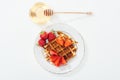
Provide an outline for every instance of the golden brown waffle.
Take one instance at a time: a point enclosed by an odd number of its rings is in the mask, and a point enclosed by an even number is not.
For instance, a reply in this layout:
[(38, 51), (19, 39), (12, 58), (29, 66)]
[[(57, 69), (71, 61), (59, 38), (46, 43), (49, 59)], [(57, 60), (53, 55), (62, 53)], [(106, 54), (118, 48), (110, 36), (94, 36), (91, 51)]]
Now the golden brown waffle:
[[(58, 32), (58, 37), (57, 36), (56, 39), (52, 40), (52, 41), (47, 43), (44, 47), (45, 51), (46, 52), (48, 57), (50, 56), (50, 55), (49, 51), (52, 50), (56, 51), (59, 56), (63, 56), (67, 62), (70, 58), (71, 58), (76, 55), (75, 53), (77, 48), (76, 47), (75, 43), (77, 42), (74, 41), (70, 38), (69, 37), (69, 36), (63, 33), (58, 31), (57, 34)], [(71, 39), (72, 43), (70, 46), (66, 47), (62, 46), (56, 42), (56, 40), (58, 38), (61, 37), (64, 39), (69, 38), (70, 39)]]

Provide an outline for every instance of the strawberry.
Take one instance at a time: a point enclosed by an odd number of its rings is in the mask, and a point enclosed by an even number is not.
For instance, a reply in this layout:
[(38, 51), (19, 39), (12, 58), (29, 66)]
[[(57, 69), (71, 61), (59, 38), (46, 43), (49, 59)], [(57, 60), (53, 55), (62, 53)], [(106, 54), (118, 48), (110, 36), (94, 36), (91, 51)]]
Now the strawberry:
[(62, 46), (63, 46), (64, 42), (64, 40), (60, 37), (58, 38), (57, 38), (56, 42)]
[(55, 66), (59, 67), (60, 65), (61, 56), (60, 58), (59, 56), (55, 62), (54, 61)]
[(66, 39), (64, 46), (67, 47), (71, 45), (72, 43), (73, 42), (69, 39)]
[(40, 34), (40, 38), (46, 40), (48, 37), (48, 33), (44, 31), (43, 30)]
[(59, 57), (60, 56), (56, 56), (52, 55), (51, 57), (50, 55), (50, 61), (54, 63)]
[(57, 53), (55, 51), (51, 50), (50, 49), (50, 54), (53, 55), (57, 55)]
[(53, 32), (49, 32), (48, 35), (48, 41), (51, 41), (55, 39), (56, 37), (56, 36)]
[(66, 61), (63, 56), (61, 59), (61, 64), (66, 64)]
[(42, 39), (41, 38), (38, 42), (39, 46), (43, 47), (46, 43), (46, 41)]

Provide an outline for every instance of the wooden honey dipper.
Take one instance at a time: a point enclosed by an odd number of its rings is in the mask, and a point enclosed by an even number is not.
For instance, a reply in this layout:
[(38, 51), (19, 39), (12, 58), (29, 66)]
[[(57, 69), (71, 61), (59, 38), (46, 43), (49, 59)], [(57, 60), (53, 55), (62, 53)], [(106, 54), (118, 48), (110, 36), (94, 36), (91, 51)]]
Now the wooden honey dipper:
[(53, 10), (49, 9), (45, 9), (44, 11), (44, 15), (47, 16), (52, 16), (54, 14), (83, 14), (92, 15), (92, 12), (54, 12)]

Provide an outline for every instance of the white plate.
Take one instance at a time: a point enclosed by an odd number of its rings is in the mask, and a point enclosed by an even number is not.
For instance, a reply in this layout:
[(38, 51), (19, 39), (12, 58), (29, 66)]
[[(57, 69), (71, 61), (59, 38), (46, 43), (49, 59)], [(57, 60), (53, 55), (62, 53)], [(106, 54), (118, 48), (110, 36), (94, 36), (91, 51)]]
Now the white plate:
[(51, 64), (47, 61), (46, 60), (44, 54), (44, 50), (40, 47), (36, 45), (36, 44), (40, 38), (39, 35), (38, 35), (36, 39), (35, 44), (34, 50), (35, 56), (38, 62), (41, 66), (42, 67), (46, 70), (53, 73), (66, 73), (71, 71), (79, 66), (80, 62), (83, 58), (84, 54), (84, 42), (82, 36), (81, 37), (80, 33), (78, 33), (75, 29), (70, 26), (66, 24), (53, 24), (55, 25), (46, 26), (48, 27), (44, 30), (47, 31), (55, 30), (55, 31), (57, 30), (62, 31), (68, 34), (73, 38), (74, 38), (74, 40), (78, 42), (77, 47), (76, 56), (69, 60), (66, 65), (58, 67), (55, 66)]

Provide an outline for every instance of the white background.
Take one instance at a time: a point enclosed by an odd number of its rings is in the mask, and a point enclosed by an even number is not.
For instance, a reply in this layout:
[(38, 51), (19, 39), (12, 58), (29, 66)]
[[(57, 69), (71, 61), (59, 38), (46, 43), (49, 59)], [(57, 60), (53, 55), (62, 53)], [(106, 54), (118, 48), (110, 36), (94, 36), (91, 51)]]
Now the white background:
[[(53, 80), (120, 80), (120, 1), (118, 0), (1, 0), (0, 3), (0, 80)], [(56, 11), (93, 11), (95, 15), (91, 16), (79, 15), (57, 15), (53, 18), (60, 19), (58, 21), (60, 20), (72, 26), (80, 32), (84, 38), (86, 47), (86, 57), (85, 55), (84, 61), (80, 67), (80, 69), (78, 69), (69, 74), (65, 75), (58, 75), (52, 74), (48, 72), (41, 68), (34, 57), (33, 49), (34, 45), (34, 42), (37, 35), (41, 30), (41, 27), (33, 23), (30, 19), (28, 14), (30, 8), (34, 3), (42, 1), (43, 1), (49, 4)], [(56, 19), (53, 19), (53, 22), (58, 22), (54, 20)]]

